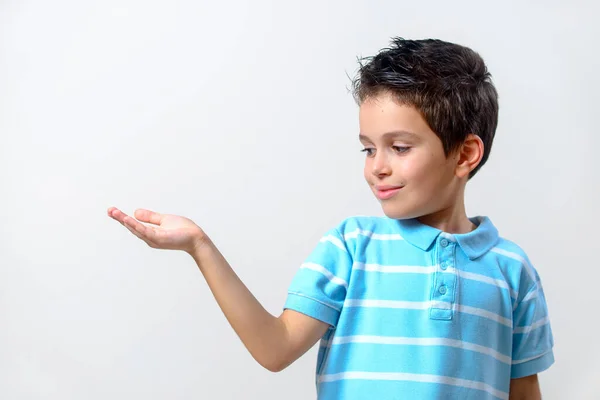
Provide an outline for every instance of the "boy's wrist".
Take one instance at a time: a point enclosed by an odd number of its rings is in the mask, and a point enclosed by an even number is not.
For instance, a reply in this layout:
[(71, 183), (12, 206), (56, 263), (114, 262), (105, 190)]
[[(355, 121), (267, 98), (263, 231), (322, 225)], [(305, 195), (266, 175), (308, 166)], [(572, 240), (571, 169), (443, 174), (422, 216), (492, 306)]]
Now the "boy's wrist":
[(212, 242), (207, 236), (203, 235), (204, 236), (198, 238), (194, 240), (192, 247), (188, 252), (190, 255), (198, 265), (200, 267), (203, 263), (203, 261), (208, 259), (217, 249)]

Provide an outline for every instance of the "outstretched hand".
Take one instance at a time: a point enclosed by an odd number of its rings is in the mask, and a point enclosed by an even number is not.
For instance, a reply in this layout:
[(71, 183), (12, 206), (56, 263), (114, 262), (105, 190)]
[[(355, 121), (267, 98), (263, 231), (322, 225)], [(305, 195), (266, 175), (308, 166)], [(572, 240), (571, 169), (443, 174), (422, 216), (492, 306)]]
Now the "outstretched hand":
[(148, 244), (152, 248), (162, 249), (181, 250), (191, 253), (207, 238), (202, 229), (191, 220), (181, 216), (157, 213), (149, 210), (141, 209), (136, 210), (134, 214), (134, 218), (124, 213), (115, 207), (108, 208), (108, 216), (119, 222), (123, 225), (136, 236)]

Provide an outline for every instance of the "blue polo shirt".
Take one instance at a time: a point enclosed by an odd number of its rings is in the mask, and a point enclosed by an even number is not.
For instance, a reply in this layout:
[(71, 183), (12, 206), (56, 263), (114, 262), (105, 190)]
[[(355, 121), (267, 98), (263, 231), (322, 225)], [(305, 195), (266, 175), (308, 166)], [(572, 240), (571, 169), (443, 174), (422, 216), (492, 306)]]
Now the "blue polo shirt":
[(470, 219), (478, 228), (466, 234), (449, 234), (414, 220), (397, 220), (384, 217), (353, 217), (345, 220), (325, 235), (297, 272), (290, 286), (285, 308), (294, 310), (330, 324), (330, 328), (322, 339), (318, 353), (316, 377), (318, 400), (409, 399), (508, 399), (510, 379), (539, 373), (554, 363), (552, 333), (540, 278), (523, 250), (515, 244), (500, 237), (497, 230), (487, 216)]

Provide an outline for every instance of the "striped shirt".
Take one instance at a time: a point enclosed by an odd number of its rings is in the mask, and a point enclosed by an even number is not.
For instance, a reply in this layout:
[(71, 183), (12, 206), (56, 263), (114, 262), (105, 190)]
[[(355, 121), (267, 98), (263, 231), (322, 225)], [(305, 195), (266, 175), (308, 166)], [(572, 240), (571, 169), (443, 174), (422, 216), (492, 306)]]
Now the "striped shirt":
[(353, 217), (345, 220), (323, 237), (292, 280), (284, 308), (297, 311), (332, 325), (322, 339), (317, 358), (316, 385), (319, 400), (408, 399), (508, 399), (510, 379), (539, 373), (554, 364), (553, 339), (544, 294), (539, 276), (522, 249), (512, 242), (499, 237), (497, 230), (487, 216), (470, 219), (478, 228), (466, 234), (449, 234), (414, 220), (397, 220), (384, 217)]

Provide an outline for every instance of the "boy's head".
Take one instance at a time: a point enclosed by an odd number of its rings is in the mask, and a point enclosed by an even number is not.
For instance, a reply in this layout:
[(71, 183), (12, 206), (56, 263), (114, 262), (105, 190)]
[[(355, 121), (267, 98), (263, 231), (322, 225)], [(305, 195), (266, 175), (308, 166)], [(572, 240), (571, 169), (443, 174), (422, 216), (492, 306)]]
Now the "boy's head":
[(361, 63), (358, 75), (353, 83), (354, 95), (360, 106), (360, 139), (367, 154), (365, 165), (365, 177), (376, 195), (381, 200), (385, 214), (393, 218), (414, 218), (435, 213), (454, 206), (462, 197), (466, 181), (474, 175), (488, 159), (498, 120), (498, 96), (484, 62), (480, 56), (469, 48), (438, 40), (406, 40), (396, 37), (390, 47)]

